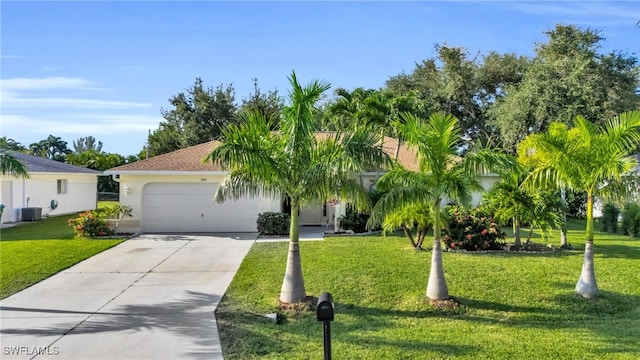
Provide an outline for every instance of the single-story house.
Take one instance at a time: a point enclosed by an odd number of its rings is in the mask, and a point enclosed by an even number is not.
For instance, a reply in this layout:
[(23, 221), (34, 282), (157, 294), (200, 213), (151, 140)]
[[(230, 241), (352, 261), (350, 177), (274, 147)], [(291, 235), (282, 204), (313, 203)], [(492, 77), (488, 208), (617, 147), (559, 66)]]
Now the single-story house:
[[(213, 141), (109, 169), (103, 173), (112, 175), (119, 182), (120, 194), (120, 204), (132, 206), (132, 217), (125, 218), (120, 224), (119, 230), (126, 232), (255, 232), (258, 213), (270, 211), (283, 211), (286, 207), (284, 199), (262, 196), (221, 203), (216, 203), (213, 198), (218, 186), (228, 174), (215, 164), (202, 162), (203, 158), (214, 149), (218, 142)], [(344, 214), (344, 206), (340, 204), (324, 204), (326, 205), (300, 209), (300, 225), (319, 225), (332, 228), (337, 222), (338, 217)], [(399, 162), (409, 169), (417, 170), (418, 166), (415, 155), (406, 145), (401, 144), (397, 157)], [(385, 151), (393, 158), (396, 154), (397, 140), (387, 136), (384, 141)], [(363, 173), (360, 178), (363, 186), (370, 187), (382, 172)], [(498, 180), (492, 175), (482, 179), (486, 189)], [(481, 194), (475, 194), (474, 203), (479, 202)], [(323, 137), (322, 133), (318, 133), (318, 137)]]
[(19, 152), (10, 152), (14, 157), (25, 165), (30, 178), (24, 178), (5, 175), (1, 176), (1, 196), (0, 201), (5, 207), (2, 213), (1, 223), (17, 222), (24, 220), (33, 220), (32, 217), (68, 214), (96, 208), (97, 202), (97, 179), (101, 172)]

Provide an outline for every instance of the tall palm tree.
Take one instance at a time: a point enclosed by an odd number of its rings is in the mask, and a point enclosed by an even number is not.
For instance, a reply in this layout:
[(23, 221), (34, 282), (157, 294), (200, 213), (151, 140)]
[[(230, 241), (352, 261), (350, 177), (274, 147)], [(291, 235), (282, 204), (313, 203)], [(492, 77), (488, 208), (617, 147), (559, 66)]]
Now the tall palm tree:
[(271, 131), (270, 122), (262, 113), (251, 111), (244, 113), (239, 124), (226, 127), (223, 131), (223, 142), (208, 155), (205, 160), (216, 162), (230, 173), (217, 189), (215, 199), (220, 202), (227, 200), (259, 195), (281, 196), (290, 198), (291, 212), (290, 239), (286, 270), (280, 295), (280, 301), (286, 303), (302, 301), (306, 297), (300, 257), (298, 210), (304, 206), (322, 203), (329, 199), (338, 197), (345, 201), (349, 201), (359, 209), (367, 208), (369, 200), (366, 190), (359, 185), (358, 175), (387, 163), (388, 157), (377, 145), (380, 141), (380, 134), (363, 129), (346, 132), (324, 133), (321, 139), (316, 136), (314, 129), (316, 107), (323, 94), (331, 85), (316, 80), (303, 88), (298, 82), (294, 71), (289, 78), (292, 88), (289, 95), (289, 103), (284, 109), (280, 121), (279, 131)]
[(559, 122), (553, 122), (545, 133), (530, 135), (518, 145), (518, 154), (522, 161), (535, 167), (525, 181), (532, 187), (550, 185), (568, 189), (587, 192), (587, 202), (586, 243), (582, 271), (576, 286), (576, 292), (586, 298), (595, 298), (599, 294), (594, 270), (593, 249), (594, 232), (593, 225), (593, 210), (594, 198), (598, 196), (621, 196), (624, 189), (630, 189), (626, 185), (634, 183), (637, 177), (628, 175), (638, 166), (637, 158), (632, 155), (640, 143), (640, 111), (631, 111), (614, 117), (599, 127), (580, 116), (576, 117), (573, 129)]
[(441, 214), (442, 203), (446, 199), (455, 200), (463, 204), (470, 204), (473, 191), (483, 190), (477, 175), (483, 172), (500, 168), (507, 169), (516, 165), (514, 159), (504, 154), (500, 154), (489, 149), (475, 149), (468, 151), (464, 158), (460, 157), (462, 142), (461, 131), (458, 119), (451, 115), (436, 113), (430, 116), (427, 122), (409, 113), (401, 113), (401, 121), (396, 122), (397, 131), (411, 149), (415, 149), (419, 163), (419, 171), (410, 171), (398, 164), (381, 177), (376, 186), (389, 190), (376, 204), (372, 212), (368, 226), (374, 226), (380, 224), (388, 214), (391, 214), (409, 204), (430, 202), (432, 204), (434, 239), (430, 274), (426, 294), (428, 298), (435, 300), (444, 300), (449, 298), (448, 288), (445, 279), (442, 259), (441, 230), (442, 225)]

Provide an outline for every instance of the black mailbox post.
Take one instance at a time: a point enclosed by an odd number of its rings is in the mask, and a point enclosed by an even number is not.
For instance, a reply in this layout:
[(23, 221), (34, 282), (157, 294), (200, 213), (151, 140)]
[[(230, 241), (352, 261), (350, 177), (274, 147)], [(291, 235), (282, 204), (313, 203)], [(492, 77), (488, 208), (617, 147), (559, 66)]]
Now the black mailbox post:
[(317, 320), (323, 322), (324, 336), (324, 360), (331, 360), (331, 349), (330, 326), (330, 322), (334, 320), (334, 309), (333, 298), (331, 294), (326, 292), (323, 292), (318, 299), (317, 310)]

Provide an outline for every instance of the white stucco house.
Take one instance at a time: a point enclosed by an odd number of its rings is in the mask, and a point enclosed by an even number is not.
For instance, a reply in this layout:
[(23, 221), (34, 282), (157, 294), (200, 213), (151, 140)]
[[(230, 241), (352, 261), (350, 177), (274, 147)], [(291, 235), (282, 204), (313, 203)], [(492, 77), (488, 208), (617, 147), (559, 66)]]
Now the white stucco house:
[(97, 179), (101, 172), (48, 159), (16, 152), (10, 152), (13, 156), (24, 164), (29, 174), (29, 178), (24, 178), (5, 175), (1, 176), (1, 193), (0, 202), (5, 206), (0, 223), (18, 222), (23, 220), (23, 214), (32, 213), (36, 210), (26, 212), (22, 209), (36, 209), (40, 216), (52, 216), (73, 213), (96, 208), (97, 202)]
[[(214, 193), (227, 174), (214, 164), (201, 162), (203, 158), (214, 149), (218, 142), (212, 141), (107, 170), (103, 174), (112, 175), (119, 183), (121, 204), (132, 206), (132, 217), (123, 219), (119, 228), (122, 232), (255, 232), (258, 213), (270, 211), (283, 211), (286, 206), (282, 198), (258, 197), (222, 203), (216, 203), (213, 199)], [(300, 225), (321, 225), (332, 229), (338, 217), (344, 214), (344, 206), (340, 204), (326, 204), (322, 206), (300, 209)], [(401, 145), (398, 154), (398, 161), (411, 170), (417, 170), (418, 166), (415, 155), (406, 145)], [(386, 136), (383, 147), (391, 157), (395, 156), (397, 140)], [(382, 172), (361, 174), (361, 182), (364, 187), (369, 187)], [(497, 178), (490, 176), (482, 179), (486, 189), (496, 182)], [(475, 194), (474, 203), (479, 202), (482, 194)]]

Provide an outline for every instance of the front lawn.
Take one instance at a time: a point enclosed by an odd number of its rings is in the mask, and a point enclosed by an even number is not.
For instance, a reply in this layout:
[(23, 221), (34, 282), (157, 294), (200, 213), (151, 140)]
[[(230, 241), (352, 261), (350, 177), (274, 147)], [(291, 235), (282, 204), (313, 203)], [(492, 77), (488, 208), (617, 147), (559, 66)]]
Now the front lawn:
[[(462, 305), (457, 310), (436, 310), (424, 301), (431, 251), (415, 252), (403, 237), (372, 237), (330, 238), (322, 242), (302, 242), (301, 249), (307, 294), (317, 297), (323, 290), (333, 293), (337, 317), (332, 324), (333, 357), (337, 359), (569, 359), (595, 358), (602, 359), (639, 359), (640, 352), (640, 240), (598, 232), (595, 241), (595, 264), (601, 295), (597, 301), (584, 300), (573, 293), (581, 268), (584, 244), (584, 231), (569, 230), (569, 242), (579, 250), (536, 254), (520, 253), (444, 253), (445, 272), (450, 292)], [(295, 318), (290, 312), (283, 324), (273, 324), (260, 315), (275, 312), (284, 270), (287, 248), (287, 243), (256, 243), (246, 258), (219, 306), (216, 313), (225, 359), (322, 359), (322, 326), (311, 312)]]
[(93, 239), (74, 239), (73, 231), (67, 224), (68, 219), (76, 216), (75, 215), (46, 218), (37, 222), (24, 224), (14, 227), (1, 230), (0, 239), (0, 299), (7, 297), (81, 261), (120, 243), (122, 239), (99, 240)]

